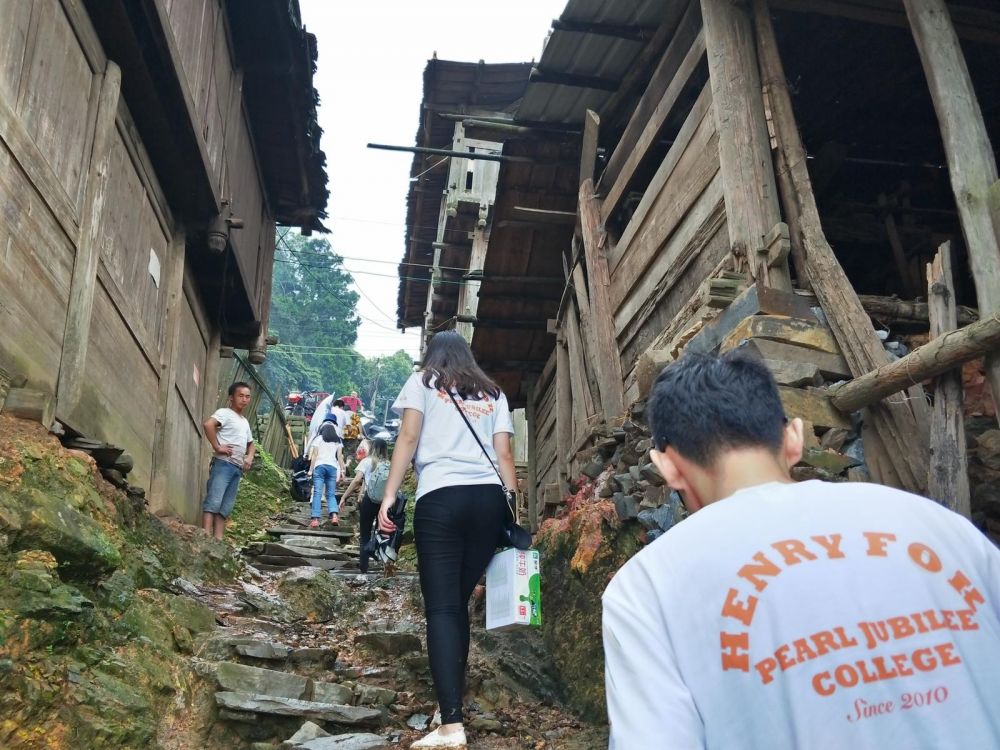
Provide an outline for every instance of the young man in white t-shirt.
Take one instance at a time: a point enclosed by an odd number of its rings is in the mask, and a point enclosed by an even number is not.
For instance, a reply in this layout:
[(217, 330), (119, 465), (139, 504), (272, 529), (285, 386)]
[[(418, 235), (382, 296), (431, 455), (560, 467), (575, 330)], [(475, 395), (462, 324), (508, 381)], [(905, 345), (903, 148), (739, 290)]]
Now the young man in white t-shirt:
[(1000, 748), (1000, 713), (992, 706), (1000, 686), (1000, 552), (966, 520), (932, 501), (883, 486), (860, 483), (791, 482), (789, 470), (803, 455), (802, 420), (786, 422), (773, 378), (761, 361), (737, 354), (722, 357), (689, 355), (663, 370), (646, 407), (653, 438), (652, 461), (693, 514), (622, 566), (603, 595), (607, 697), (613, 750), (662, 750), (666, 748), (810, 748), (893, 750), (897, 748)]
[(251, 388), (246, 382), (235, 382), (228, 388), (229, 406), (218, 409), (203, 423), (204, 433), (212, 446), (214, 453), (210, 466), (209, 475), (203, 507), (203, 529), (221, 540), (224, 536), (226, 525), (234, 507), (239, 484), (243, 474), (252, 465), (255, 449), (252, 433), (248, 420), (243, 415), (251, 400)]

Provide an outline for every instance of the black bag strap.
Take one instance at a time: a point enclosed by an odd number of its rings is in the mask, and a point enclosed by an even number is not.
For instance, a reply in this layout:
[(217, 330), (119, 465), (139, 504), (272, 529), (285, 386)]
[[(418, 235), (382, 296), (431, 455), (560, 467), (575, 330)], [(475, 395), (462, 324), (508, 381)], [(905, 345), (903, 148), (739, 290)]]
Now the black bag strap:
[(488, 453), (478, 434), (454, 396), (449, 389), (448, 394), (460, 415), (490, 464), (500, 481), (502, 489), (509, 502), (510, 500), (511, 491), (506, 485), (496, 465)]

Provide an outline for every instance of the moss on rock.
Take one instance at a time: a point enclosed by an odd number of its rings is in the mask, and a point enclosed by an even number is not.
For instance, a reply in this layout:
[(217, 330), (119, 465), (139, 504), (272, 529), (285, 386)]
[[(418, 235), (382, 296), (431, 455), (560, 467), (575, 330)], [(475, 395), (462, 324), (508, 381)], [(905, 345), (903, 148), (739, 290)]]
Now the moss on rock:
[(263, 448), (258, 448), (254, 464), (241, 480), (234, 508), (227, 531), (227, 536), (232, 543), (240, 545), (250, 541), (267, 538), (263, 530), (269, 517), (278, 513), (292, 502), (289, 486), (290, 478), (287, 472), (276, 465), (272, 457)]
[(619, 525), (613, 506), (608, 500), (579, 505), (567, 517), (546, 521), (535, 539), (542, 557), (543, 636), (565, 689), (568, 703), (589, 720), (606, 720), (601, 614), (601, 595), (614, 573), (642, 547), (637, 525)]
[[(158, 733), (176, 705), (190, 705), (190, 696), (199, 693), (200, 680), (183, 652), (184, 642), (190, 647), (190, 632), (215, 628), (214, 613), (196, 602), (163, 589), (177, 575), (200, 582), (229, 579), (241, 568), (230, 547), (188, 527), (182, 534), (173, 533), (165, 521), (147, 513), (141, 499), (123, 494), (102, 480), (90, 459), (66, 450), (38, 425), (0, 416), (0, 563), (0, 747), (13, 749), (158, 748)], [(200, 740), (194, 747), (218, 747)]]

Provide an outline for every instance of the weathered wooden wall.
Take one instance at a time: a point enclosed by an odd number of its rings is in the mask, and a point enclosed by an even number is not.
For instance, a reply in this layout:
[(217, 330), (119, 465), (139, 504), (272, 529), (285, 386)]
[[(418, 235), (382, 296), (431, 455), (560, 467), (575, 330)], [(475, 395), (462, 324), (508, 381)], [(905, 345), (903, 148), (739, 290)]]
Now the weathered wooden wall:
[[(206, 250), (187, 246), (184, 220), (173, 215), (119, 88), (118, 66), (108, 60), (82, 5), (71, 0), (6, 0), (0, 36), (0, 366), (26, 379), (30, 386), (59, 396), (55, 418), (83, 434), (124, 447), (136, 461), (130, 481), (149, 487), (152, 507), (195, 520), (200, 503), (207, 454), (199, 425), (214, 405), (220, 336), (212, 307), (200, 298), (185, 255)], [(259, 320), (269, 302), (275, 225), (267, 202), (241, 93), (241, 75), (235, 70), (222, 4), (216, 0), (156, 0), (157, 11), (170, 22), (176, 56), (219, 196), (231, 200), (233, 212), (245, 225), (230, 236), (238, 268)]]

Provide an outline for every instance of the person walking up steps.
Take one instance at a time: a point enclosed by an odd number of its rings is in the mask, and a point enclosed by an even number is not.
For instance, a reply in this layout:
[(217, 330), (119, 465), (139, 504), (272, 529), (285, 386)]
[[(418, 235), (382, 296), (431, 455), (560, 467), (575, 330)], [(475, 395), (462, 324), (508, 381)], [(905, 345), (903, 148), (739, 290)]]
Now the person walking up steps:
[(360, 487), (359, 515), (360, 519), (360, 569), (363, 574), (368, 572), (368, 556), (364, 550), (371, 537), (379, 507), (389, 475), (388, 445), (383, 438), (375, 438), (371, 444), (371, 455), (362, 459), (355, 468), (355, 475), (341, 499), (345, 501)]
[(391, 408), (403, 417), (378, 515), (379, 529), (390, 534), (396, 527), (388, 517), (409, 464), (413, 459), (418, 473), (414, 525), (421, 589), (425, 605), (428, 654), (443, 725), (409, 747), (417, 749), (467, 747), (461, 706), (469, 647), (468, 601), (494, 553), (509, 508), (499, 479), (458, 410), (465, 414), (509, 487), (517, 487), (511, 440), (514, 429), (505, 395), (477, 364), (466, 341), (456, 331), (437, 332), (426, 349), (422, 372), (411, 375)]
[(336, 486), (339, 477), (341, 481), (345, 474), (342, 444), (334, 422), (324, 422), (309, 448), (310, 464), (310, 473), (313, 477), (313, 486), (310, 528), (318, 528), (323, 498), (325, 492), (330, 522), (336, 526), (339, 522), (339, 507), (336, 495)]

